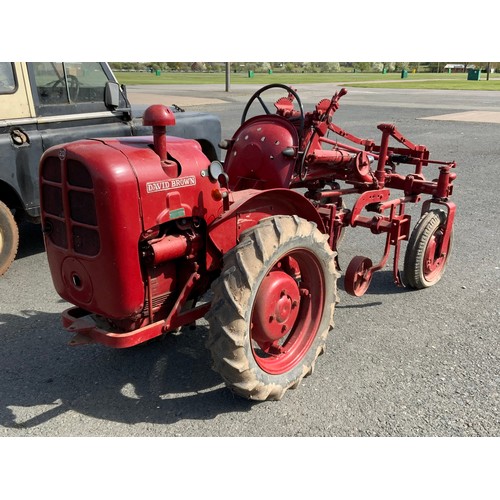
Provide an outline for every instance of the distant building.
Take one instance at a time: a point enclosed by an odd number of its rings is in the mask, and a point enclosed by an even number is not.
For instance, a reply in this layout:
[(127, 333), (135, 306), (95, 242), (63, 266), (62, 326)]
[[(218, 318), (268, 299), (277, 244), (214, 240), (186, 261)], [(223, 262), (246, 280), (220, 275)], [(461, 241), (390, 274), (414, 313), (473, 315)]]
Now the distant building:
[(466, 69), (475, 69), (475, 65), (470, 65), (466, 66), (462, 64), (449, 63), (444, 66), (444, 71), (447, 72), (457, 73), (460, 72), (465, 72)]

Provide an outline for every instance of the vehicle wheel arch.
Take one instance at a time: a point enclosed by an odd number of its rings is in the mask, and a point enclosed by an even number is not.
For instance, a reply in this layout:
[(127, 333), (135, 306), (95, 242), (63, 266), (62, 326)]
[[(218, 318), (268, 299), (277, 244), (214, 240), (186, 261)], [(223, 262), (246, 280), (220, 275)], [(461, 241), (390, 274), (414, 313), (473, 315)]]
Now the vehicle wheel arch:
[(313, 205), (299, 193), (283, 188), (277, 188), (266, 191), (237, 191), (232, 193), (235, 202), (228, 211), (223, 214), (217, 221), (211, 224), (209, 232), (209, 238), (214, 245), (222, 254), (237, 243), (242, 233), (258, 223), (259, 219), (251, 217), (247, 220), (238, 220), (240, 214), (254, 214), (260, 211), (260, 218), (278, 215), (296, 215), (315, 224), (319, 231), (326, 234), (326, 229), (320, 216)]
[(3, 203), (17, 214), (25, 212), (25, 206), (20, 195), (11, 185), (4, 181), (0, 179), (0, 199)]

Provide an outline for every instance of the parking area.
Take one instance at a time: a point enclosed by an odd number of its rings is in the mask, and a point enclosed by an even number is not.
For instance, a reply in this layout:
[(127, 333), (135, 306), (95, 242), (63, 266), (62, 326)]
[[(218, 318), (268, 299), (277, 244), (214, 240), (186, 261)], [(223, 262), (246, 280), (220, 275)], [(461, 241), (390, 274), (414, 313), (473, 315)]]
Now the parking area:
[[(319, 358), (314, 375), (279, 402), (255, 403), (233, 397), (210, 367), (210, 359), (204, 345), (209, 325), (202, 319), (195, 329), (129, 350), (112, 350), (96, 345), (74, 348), (68, 346), (69, 336), (60, 325), (60, 313), (68, 306), (54, 292), (38, 226), (22, 227), (20, 252), (10, 271), (0, 279), (0, 368), (2, 375), (0, 402), (0, 436), (151, 436), (155, 437), (194, 436), (334, 437), (347, 436), (496, 436), (500, 435), (500, 282), (499, 181), (500, 92), (393, 91), (349, 89), (336, 116), (337, 123), (355, 135), (379, 139), (377, 123), (392, 122), (415, 143), (427, 145), (434, 159), (457, 162), (454, 197), (457, 207), (453, 253), (444, 278), (432, 289), (415, 292), (393, 286), (391, 268), (376, 273), (368, 293), (359, 299), (344, 293), (342, 279), (338, 282), (340, 299), (325, 354)], [(129, 88), (130, 101), (145, 104), (156, 102), (215, 113), (221, 117), (224, 137), (229, 137), (238, 127), (244, 105), (255, 89), (247, 86), (226, 93), (223, 88)], [(343, 270), (352, 257), (361, 253), (379, 261), (384, 241), (364, 229), (348, 230), (338, 254)], [(296, 86), (307, 107), (332, 94), (335, 86)]]

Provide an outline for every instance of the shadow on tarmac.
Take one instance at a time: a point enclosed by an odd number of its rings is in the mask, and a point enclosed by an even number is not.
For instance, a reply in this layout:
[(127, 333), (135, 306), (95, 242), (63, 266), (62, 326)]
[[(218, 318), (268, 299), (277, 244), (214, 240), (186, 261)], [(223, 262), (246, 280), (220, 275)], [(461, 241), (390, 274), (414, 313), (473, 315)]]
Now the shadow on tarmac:
[(89, 345), (75, 348), (67, 345), (58, 314), (35, 311), (22, 311), (23, 316), (0, 314), (0, 336), (3, 340), (0, 357), (3, 384), (0, 408), (0, 425), (14, 429), (32, 428), (43, 424), (71, 410), (94, 418), (130, 424), (149, 422), (167, 425), (185, 419), (212, 419), (221, 413), (249, 411), (254, 403), (234, 396), (223, 384), (219, 376), (210, 368), (210, 356), (204, 344), (208, 328), (199, 325), (195, 331), (186, 331), (128, 349), (112, 349), (99, 345)]

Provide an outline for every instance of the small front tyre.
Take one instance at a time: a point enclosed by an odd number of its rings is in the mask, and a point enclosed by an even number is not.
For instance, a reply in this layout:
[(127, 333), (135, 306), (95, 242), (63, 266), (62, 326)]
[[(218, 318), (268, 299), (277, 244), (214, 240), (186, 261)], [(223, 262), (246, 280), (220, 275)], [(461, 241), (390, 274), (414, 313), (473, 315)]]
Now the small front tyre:
[(224, 266), (220, 276), (212, 285), (213, 296), (212, 307), (208, 315), (210, 329), (207, 346), (211, 352), (214, 368), (233, 392), (249, 400), (280, 400), (288, 388), (296, 388), (303, 378), (312, 373), (317, 358), (324, 350), (328, 332), (333, 326), (333, 314), (337, 299), (335, 255), (327, 243), (327, 238), (310, 222), (295, 216), (276, 216), (264, 219), (243, 234), (240, 243), (224, 256)]
[(437, 209), (424, 213), (416, 225), (410, 237), (405, 255), (404, 266), (404, 275), (406, 284), (410, 287), (416, 289), (421, 289), (430, 287), (437, 283), (443, 275), (452, 248), (453, 232), (451, 232), (448, 248), (445, 254), (442, 253), (442, 242), (446, 225), (447, 219), (446, 213), (442, 210)]

